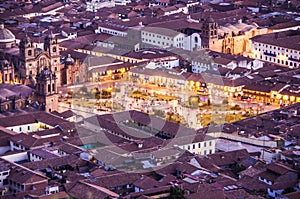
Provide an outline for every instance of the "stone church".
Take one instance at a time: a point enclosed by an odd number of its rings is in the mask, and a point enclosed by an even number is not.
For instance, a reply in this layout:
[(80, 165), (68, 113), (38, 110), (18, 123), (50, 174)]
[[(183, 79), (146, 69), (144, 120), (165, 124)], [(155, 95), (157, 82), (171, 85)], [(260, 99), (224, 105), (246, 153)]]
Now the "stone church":
[(212, 17), (207, 17), (202, 26), (202, 31), (201, 35), (203, 46), (204, 48), (208, 48), (211, 50), (228, 54), (238, 55), (242, 55), (246, 53), (251, 51), (251, 45), (250, 38), (254, 37), (254, 36), (267, 33), (267, 29), (259, 28), (257, 24), (253, 23), (251, 24), (243, 23), (241, 19), (235, 23), (218, 24)]
[[(19, 45), (19, 73), (18, 73), (20, 81), (24, 84), (31, 85), (35, 85), (36, 81), (35, 78), (43, 69), (48, 68), (52, 72), (58, 77), (60, 77), (61, 66), (60, 62), (60, 58), (59, 45), (53, 34), (49, 34), (51, 35), (46, 36), (44, 42), (44, 49), (37, 48), (27, 35), (24, 39), (22, 39)], [(60, 86), (60, 81), (58, 80), (56, 86)]]
[(61, 86), (62, 82), (61, 72), (64, 67), (64, 65), (60, 63), (60, 51), (58, 42), (54, 35), (52, 34), (47, 35), (44, 40), (43, 49), (39, 48), (30, 38), (27, 33), (17, 46), (15, 36), (8, 29), (4, 28), (4, 24), (0, 24), (0, 76), (1, 74), (0, 83), (7, 84), (23, 84), (35, 89), (35, 98), (34, 100), (42, 110), (52, 111), (57, 109), (58, 99), (58, 92), (57, 87)]

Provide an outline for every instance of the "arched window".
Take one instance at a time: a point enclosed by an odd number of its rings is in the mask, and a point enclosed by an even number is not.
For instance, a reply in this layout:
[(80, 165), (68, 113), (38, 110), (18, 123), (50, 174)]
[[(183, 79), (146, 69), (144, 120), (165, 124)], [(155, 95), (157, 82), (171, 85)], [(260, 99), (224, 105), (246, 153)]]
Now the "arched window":
[(225, 53), (230, 54), (231, 54), (231, 49), (229, 48), (227, 48), (227, 52)]
[(53, 47), (53, 52), (56, 52), (57, 51), (56, 47)]
[(6, 103), (5, 108), (6, 111), (9, 110), (9, 104), (7, 104)]

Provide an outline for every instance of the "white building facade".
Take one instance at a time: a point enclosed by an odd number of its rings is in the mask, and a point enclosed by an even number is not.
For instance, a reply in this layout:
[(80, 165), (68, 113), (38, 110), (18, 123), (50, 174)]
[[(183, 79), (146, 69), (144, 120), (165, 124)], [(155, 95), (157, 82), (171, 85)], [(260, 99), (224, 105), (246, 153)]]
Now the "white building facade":
[(300, 30), (291, 30), (288, 31), (263, 35), (252, 38), (252, 56), (253, 58), (278, 64), (291, 68), (300, 68), (300, 49), (299, 45), (300, 35)]
[(97, 12), (98, 9), (105, 7), (114, 7), (115, 5), (115, 1), (111, 0), (113, 1), (103, 0), (90, 0), (86, 2), (86, 11)]
[(193, 35), (188, 36), (182, 33), (167, 29), (163, 28), (153, 27), (143, 27), (141, 31), (141, 37), (142, 43), (143, 43), (155, 46), (162, 48), (166, 48), (173, 47), (191, 51), (201, 47), (201, 44), (202, 46), (200, 34), (196, 33), (191, 34)]

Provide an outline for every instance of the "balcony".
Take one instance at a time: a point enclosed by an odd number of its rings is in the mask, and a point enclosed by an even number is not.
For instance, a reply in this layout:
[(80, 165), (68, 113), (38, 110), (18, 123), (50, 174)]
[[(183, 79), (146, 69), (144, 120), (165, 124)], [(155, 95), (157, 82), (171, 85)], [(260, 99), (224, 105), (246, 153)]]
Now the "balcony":
[(264, 52), (264, 55), (275, 57), (276, 57), (276, 54), (274, 53), (268, 52)]
[(298, 62), (300, 62), (300, 60), (292, 57), (289, 57), (288, 60)]

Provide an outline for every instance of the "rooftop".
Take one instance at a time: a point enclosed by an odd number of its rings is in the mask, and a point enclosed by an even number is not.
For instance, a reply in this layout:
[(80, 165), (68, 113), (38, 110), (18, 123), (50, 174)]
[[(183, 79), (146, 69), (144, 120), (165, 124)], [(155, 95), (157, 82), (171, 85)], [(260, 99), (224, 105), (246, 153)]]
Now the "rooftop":
[(266, 34), (253, 37), (251, 40), (255, 42), (276, 46), (300, 51), (300, 30), (288, 30), (290, 31), (285, 31), (283, 32)]

